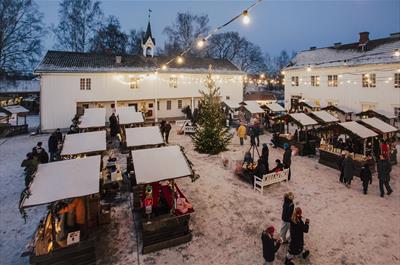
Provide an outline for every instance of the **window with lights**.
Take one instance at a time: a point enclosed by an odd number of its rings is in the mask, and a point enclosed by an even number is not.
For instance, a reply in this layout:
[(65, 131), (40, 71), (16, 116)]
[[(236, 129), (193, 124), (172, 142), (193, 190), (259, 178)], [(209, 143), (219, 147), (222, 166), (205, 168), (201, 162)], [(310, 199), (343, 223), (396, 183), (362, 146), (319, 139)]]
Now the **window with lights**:
[(338, 75), (328, 75), (328, 87), (337, 87), (338, 85)]
[(169, 83), (169, 87), (172, 88), (177, 88), (178, 84), (178, 80), (177, 77), (170, 77)]
[(395, 73), (394, 76), (394, 87), (396, 88), (400, 88), (400, 73)]
[(139, 78), (135, 77), (131, 78), (130, 79), (130, 89), (138, 89), (139, 87)]
[(362, 87), (376, 87), (376, 74), (363, 74), (362, 77)]
[(318, 87), (319, 87), (320, 83), (320, 77), (318, 76), (311, 76), (311, 86)]
[(292, 76), (291, 78), (291, 82), (292, 86), (299, 86), (299, 77), (297, 76)]

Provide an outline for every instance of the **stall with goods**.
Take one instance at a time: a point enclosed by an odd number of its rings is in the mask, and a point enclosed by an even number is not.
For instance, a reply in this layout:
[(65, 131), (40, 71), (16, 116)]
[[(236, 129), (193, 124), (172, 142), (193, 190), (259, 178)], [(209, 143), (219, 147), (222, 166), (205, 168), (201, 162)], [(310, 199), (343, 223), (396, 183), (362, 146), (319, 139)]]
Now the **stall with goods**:
[(341, 122), (352, 121), (353, 117), (351, 116), (354, 114), (354, 110), (345, 106), (337, 105), (329, 105), (320, 109), (328, 112), (339, 119)]
[(78, 126), (80, 132), (91, 131), (99, 130), (104, 129), (106, 125), (105, 120), (106, 122), (106, 109), (104, 108), (85, 108), (83, 116), (79, 117)]
[(69, 134), (65, 135), (64, 140), (61, 151), (61, 158), (66, 159), (77, 158), (86, 156), (102, 154), (106, 149), (106, 130), (101, 131), (87, 132), (83, 133), (73, 134)]
[(261, 105), (261, 108), (265, 110), (265, 118), (264, 125), (267, 130), (271, 132), (273, 132), (274, 124), (275, 126), (274, 119), (280, 116), (285, 114), (286, 111), (285, 110), (282, 106), (275, 102), (272, 103), (263, 105)]
[(134, 172), (133, 180), (134, 184), (134, 208), (139, 211), (138, 217), (140, 218), (143, 242), (143, 253), (147, 253), (187, 242), (191, 240), (192, 236), (189, 226), (190, 217), (194, 210), (189, 201), (178, 187), (175, 180), (179, 178), (188, 177), (194, 178), (194, 173), (189, 162), (182, 150), (179, 146), (169, 146), (165, 147), (153, 148), (132, 151), (132, 161)]
[[(8, 137), (26, 133), (28, 132), (28, 125), (26, 120), (26, 116), (29, 112), (29, 110), (19, 105), (9, 105), (7, 106), (0, 107), (0, 137), (4, 136)], [(21, 117), (23, 120), (23, 122), (20, 121)]]
[(125, 147), (131, 150), (152, 147), (158, 147), (164, 145), (164, 140), (159, 127), (157, 126), (149, 126), (151, 127), (146, 127), (126, 128), (126, 138)]
[(118, 121), (119, 126), (120, 124), (120, 130), (121, 136), (123, 141), (126, 140), (126, 134), (125, 130), (128, 128), (138, 127), (139, 126), (143, 126), (144, 122), (143, 112), (137, 112), (135, 107), (118, 107), (119, 108), (116, 108), (115, 116), (116, 114)]

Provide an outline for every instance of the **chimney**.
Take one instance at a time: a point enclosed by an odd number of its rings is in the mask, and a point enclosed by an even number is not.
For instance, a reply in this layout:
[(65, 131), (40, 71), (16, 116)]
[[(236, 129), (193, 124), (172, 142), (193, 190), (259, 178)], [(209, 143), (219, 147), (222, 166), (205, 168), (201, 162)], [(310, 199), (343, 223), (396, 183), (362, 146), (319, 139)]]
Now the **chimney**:
[(369, 40), (369, 32), (360, 32), (359, 35), (359, 46), (365, 46), (366, 44)]
[(115, 56), (115, 60), (116, 64), (121, 64), (122, 60), (122, 56)]
[(315, 50), (316, 48), (316, 46), (312, 46), (311, 48), (310, 46), (310, 50)]

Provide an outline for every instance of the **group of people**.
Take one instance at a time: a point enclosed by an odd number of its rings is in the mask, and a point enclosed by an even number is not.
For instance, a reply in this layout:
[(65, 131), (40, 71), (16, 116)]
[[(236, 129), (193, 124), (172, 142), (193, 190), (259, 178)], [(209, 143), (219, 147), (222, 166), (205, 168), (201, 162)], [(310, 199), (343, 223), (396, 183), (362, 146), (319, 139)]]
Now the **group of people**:
[(244, 140), (246, 140), (248, 134), (250, 137), (250, 142), (251, 146), (259, 146), (260, 142), (259, 137), (261, 133), (261, 126), (259, 118), (256, 115), (255, 117), (251, 119), (250, 124), (248, 128), (246, 127), (244, 122), (240, 122), (240, 124), (237, 130), (237, 134), (239, 138), (240, 142), (240, 146), (244, 144)]
[(162, 120), (160, 123), (160, 129), (162, 136), (164, 140), (168, 145), (169, 142), (169, 134), (172, 128), (171, 124), (167, 121), (166, 120)]
[[(275, 230), (274, 226), (268, 226), (262, 233), (261, 237), (262, 243), (263, 257), (266, 265), (272, 265), (274, 262), (276, 253), (282, 244), (288, 244), (288, 250), (285, 259), (285, 265), (293, 265), (293, 259), (297, 256), (301, 256), (304, 260), (310, 255), (310, 251), (304, 249), (304, 233), (308, 233), (310, 220), (308, 219), (303, 220), (301, 207), (295, 207), (294, 202), (294, 194), (290, 192), (284, 195), (284, 199), (282, 211), (282, 224), (279, 236), (275, 236)], [(290, 236), (286, 237), (289, 231)]]
[[(390, 185), (390, 174), (392, 167), (390, 162), (387, 156), (382, 153), (376, 163), (379, 183), (380, 195), (382, 197), (384, 197), (386, 188), (387, 195), (390, 195), (393, 191)], [(355, 175), (355, 163), (352, 157), (352, 154), (348, 152), (342, 152), (342, 156), (338, 159), (338, 167), (340, 170), (340, 174), (339, 181), (344, 184), (349, 188), (354, 175)], [(361, 168), (359, 176), (362, 182), (363, 191), (364, 195), (368, 193), (368, 187), (372, 182), (372, 174), (369, 163), (364, 163)]]

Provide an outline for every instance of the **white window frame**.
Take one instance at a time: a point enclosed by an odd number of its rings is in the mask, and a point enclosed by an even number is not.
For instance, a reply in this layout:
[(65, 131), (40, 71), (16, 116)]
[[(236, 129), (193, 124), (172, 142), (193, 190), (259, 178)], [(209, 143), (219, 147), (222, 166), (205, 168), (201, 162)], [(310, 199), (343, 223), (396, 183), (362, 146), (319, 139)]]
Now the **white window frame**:
[(320, 76), (318, 76), (314, 75), (316, 76), (311, 76), (310, 78), (310, 82), (311, 86), (315, 87), (319, 87), (320, 85)]
[(400, 73), (395, 73), (394, 76), (394, 80), (393, 78), (394, 82), (394, 88), (400, 88)]
[(172, 101), (171, 100), (167, 100), (166, 103), (166, 110), (171, 110), (172, 108)]
[(328, 87), (338, 87), (338, 75), (328, 75)]
[(91, 78), (80, 78), (80, 90), (91, 90)]
[(297, 76), (292, 76), (291, 79), (291, 83), (292, 87), (298, 87), (299, 85), (299, 77)]
[(177, 103), (178, 109), (182, 109), (183, 101), (182, 100), (178, 100)]
[(362, 87), (376, 87), (376, 74), (372, 73), (370, 74), (362, 74)]
[(177, 88), (178, 86), (178, 78), (174, 76), (171, 76), (169, 80), (169, 87), (172, 88)]
[(129, 85), (130, 89), (139, 89), (139, 78), (137, 77), (134, 77), (130, 78), (130, 83)]

